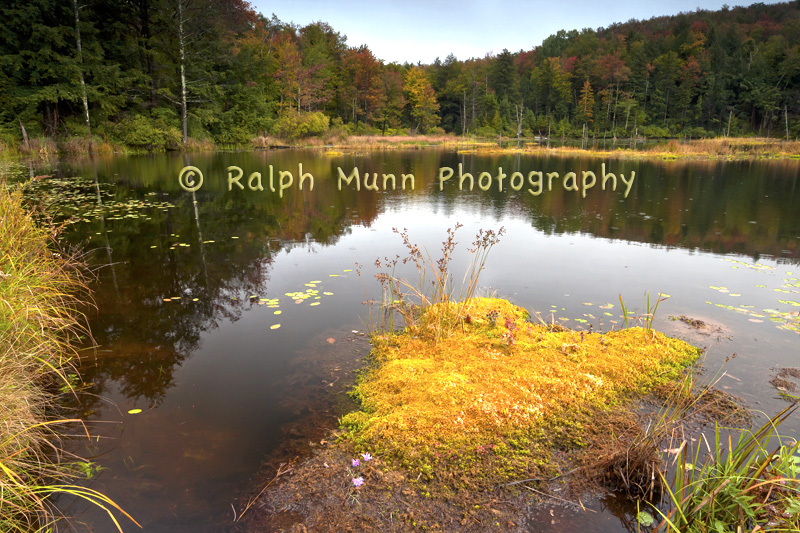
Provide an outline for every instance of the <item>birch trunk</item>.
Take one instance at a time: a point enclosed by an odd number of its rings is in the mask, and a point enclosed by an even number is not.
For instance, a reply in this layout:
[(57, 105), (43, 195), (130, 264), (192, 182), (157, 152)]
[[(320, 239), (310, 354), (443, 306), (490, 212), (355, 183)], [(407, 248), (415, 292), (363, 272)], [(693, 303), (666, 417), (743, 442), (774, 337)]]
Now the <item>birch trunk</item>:
[(89, 115), (88, 101), (84, 76), (83, 71), (83, 64), (81, 38), (79, 24), (79, 10), (77, 0), (73, 0), (74, 15), (75, 21), (76, 46), (77, 50), (79, 70), (79, 76), (81, 91), (81, 95), (85, 122), (87, 129), (87, 137), (91, 136), (90, 116)]
[(184, 23), (183, 10), (183, 0), (178, 0), (178, 23), (180, 64), (181, 100), (182, 143), (187, 143), (187, 123), (188, 119), (187, 110), (187, 105), (185, 65), (185, 51), (184, 32), (183, 27)]
[(786, 136), (786, 140), (788, 143), (789, 139), (789, 133), (788, 112), (788, 106), (789, 105), (785, 104), (784, 110), (785, 118)]

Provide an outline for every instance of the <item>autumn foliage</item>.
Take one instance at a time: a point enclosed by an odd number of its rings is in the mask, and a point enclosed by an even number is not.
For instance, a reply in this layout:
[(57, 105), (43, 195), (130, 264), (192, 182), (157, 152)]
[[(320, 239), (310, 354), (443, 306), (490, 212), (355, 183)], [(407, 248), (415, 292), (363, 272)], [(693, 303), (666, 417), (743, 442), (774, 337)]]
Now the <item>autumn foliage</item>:
[[(366, 43), (355, 47), (325, 21), (300, 26), (256, 13), (248, 3), (237, 0), (182, 0), (178, 17), (174, 1), (152, 0), (132, 9), (127, 3), (102, 0), (80, 5), (80, 21), (75, 20), (72, 2), (13, 0), (0, 7), (5, 32), (0, 32), (0, 146), (13, 146), (43, 135), (59, 138), (92, 135), (123, 144), (130, 142), (121, 124), (135, 124), (146, 149), (174, 149), (185, 128), (193, 139), (227, 143), (247, 143), (255, 136), (277, 135), (295, 118), (279, 120), (285, 112), (325, 114), (331, 124), (349, 134), (397, 134), (442, 132), (460, 135), (567, 136), (601, 138), (760, 136), (796, 139), (800, 133), (800, 15), (795, 3), (703, 10), (592, 29), (559, 31), (531, 49), (458, 59), (446, 49), (432, 64), (386, 63)], [(293, 131), (286, 138), (302, 138), (305, 134)], [(79, 32), (83, 47), (75, 46)]]

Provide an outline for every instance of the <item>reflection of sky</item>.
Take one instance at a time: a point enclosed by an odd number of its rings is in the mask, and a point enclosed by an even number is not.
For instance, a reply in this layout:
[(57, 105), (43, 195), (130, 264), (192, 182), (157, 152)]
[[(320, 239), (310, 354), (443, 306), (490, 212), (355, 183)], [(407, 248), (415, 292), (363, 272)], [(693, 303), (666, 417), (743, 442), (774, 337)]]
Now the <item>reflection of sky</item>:
[[(458, 287), (471, 257), (466, 250), (478, 229), (506, 228), (506, 233), (490, 254), (480, 281), (480, 295), (493, 292), (549, 319), (549, 309), (568, 326), (605, 330), (621, 325), (619, 295), (639, 314), (648, 291), (653, 305), (659, 291), (672, 296), (659, 308), (654, 327), (687, 337), (694, 344), (709, 347), (708, 368), (715, 373), (727, 356), (738, 353), (721, 385), (774, 413), (782, 406), (767, 383), (774, 366), (796, 366), (798, 335), (777, 329), (772, 321), (751, 322), (752, 316), (712, 305), (754, 305), (754, 309), (779, 308), (778, 299), (800, 300), (798, 296), (775, 292), (791, 270), (797, 277), (800, 267), (761, 259), (774, 270), (753, 270), (753, 259), (595, 236), (590, 233), (564, 232), (566, 227), (594, 227), (584, 222), (621, 210), (614, 220), (624, 222), (629, 235), (646, 238), (644, 216), (668, 217), (660, 193), (650, 200), (648, 192), (677, 189), (674, 207), (720, 216), (715, 194), (710, 189), (693, 190), (681, 181), (679, 168), (663, 166), (665, 185), (651, 179), (622, 203), (615, 192), (581, 200), (558, 191), (529, 204), (508, 196), (431, 191), (431, 178), (419, 190), (376, 195), (363, 191), (346, 197), (321, 180), (306, 203), (290, 196), (282, 203), (234, 202), (213, 204), (220, 191), (212, 190), (199, 202), (204, 237), (218, 239), (204, 248), (211, 285), (225, 288), (214, 293), (215, 301), (157, 303), (159, 311), (182, 310), (190, 319), (198, 316), (189, 305), (235, 309), (230, 315), (213, 315), (213, 325), (186, 323), (201, 339), (171, 369), (175, 380), (164, 393), (164, 402), (151, 410), (143, 398), (127, 398), (111, 377), (102, 392), (120, 407), (103, 404), (101, 420), (124, 422), (114, 427), (123, 437), (105, 443), (103, 463), (114, 474), (101, 474), (100, 481), (140, 516), (160, 522), (153, 530), (178, 531), (165, 513), (178, 515), (186, 532), (210, 515), (222, 516), (229, 511), (230, 494), (247, 481), (295, 413), (296, 403), (287, 409), (286, 397), (303, 398), (312, 387), (291, 380), (312, 375), (306, 366), (297, 367), (300, 351), (311, 350), (315, 384), (331, 376), (317, 358), (328, 345), (326, 337), (340, 339), (354, 329), (363, 330), (365, 288), (371, 299), (380, 297), (375, 258), (406, 256), (402, 241), (391, 228), (408, 229), (410, 239), (438, 259), (447, 228), (461, 222), (451, 268)], [(115, 253), (122, 294), (129, 295), (131, 306), (113, 312), (101, 307), (101, 318), (130, 333), (138, 324), (129, 313), (144, 313), (139, 298), (152, 299), (154, 289), (141, 280), (164, 275), (150, 246), (162, 234), (179, 233), (194, 246), (162, 255), (174, 259), (176, 286), (210, 283), (200, 276), (192, 230), (196, 222), (183, 202), (170, 215), (172, 226), (131, 234), (130, 248), (121, 246), (124, 220), (112, 227), (120, 245)], [(322, 221), (366, 220), (365, 225), (345, 226), (322, 244), (306, 238), (310, 221), (299, 217), (290, 229), (280, 225), (267, 232), (267, 218), (292, 221), (297, 212), (322, 213), (331, 210)], [(722, 325), (722, 336), (698, 337), (668, 317), (683, 314)], [(389, 169), (418, 167), (428, 176), (439, 167), (439, 159), (424, 160), (431, 153), (415, 152), (413, 158), (399, 160), (397, 154), (384, 155)], [(125, 337), (102, 348), (117, 351), (99, 365), (125, 360), (141, 347)], [(332, 292), (312, 308), (308, 300), (296, 305), (286, 293), (307, 290), (314, 279), (320, 292)], [(258, 298), (280, 298), (280, 311), (250, 302), (248, 290), (259, 291)], [(792, 202), (760, 203), (779, 207), (769, 215), (791, 218)], [(751, 226), (739, 212), (730, 222), (730, 234)], [(270, 154), (271, 160), (289, 167), (296, 152)], [(333, 162), (304, 156), (322, 176)], [(100, 287), (99, 302), (115, 300), (108, 283)], [(168, 511), (161, 505), (168, 494), (183, 494)], [(414, 281), (416, 271), (406, 264), (396, 274)], [(794, 233), (792, 224), (776, 225), (775, 234)], [(280, 239), (273, 249), (267, 262), (266, 239)], [(768, 181), (767, 190), (783, 191), (786, 184)], [(494, 168), (497, 163), (477, 160), (475, 168)], [(737, 177), (739, 166), (726, 167), (731, 179)], [(363, 265), (362, 280), (352, 270), (357, 262)], [(570, 222), (557, 230), (545, 221)], [(146, 410), (140, 415), (124, 414), (133, 407)], [(242, 167), (256, 165), (242, 154)], [(698, 233), (711, 246), (710, 231)], [(160, 363), (142, 358), (142, 367)], [(139, 369), (132, 355), (130, 373)], [(545, 165), (562, 171), (555, 160)], [(641, 175), (657, 175), (649, 166)], [(727, 294), (709, 286), (728, 287)], [(309, 200), (325, 198), (319, 205)]]
[[(335, 2), (315, 0), (252, 0), (255, 10), (270, 18), (273, 13), (283, 22), (292, 22), (301, 26), (318, 21), (327, 22), (334, 30), (347, 37), (347, 44), (355, 48), (365, 43), (378, 58), (387, 62), (432, 63), (437, 56), (443, 61), (452, 52), (458, 59), (481, 58), (488, 53), (498, 54), (505, 48), (512, 52), (531, 49), (559, 30), (581, 30), (625, 22), (631, 19), (642, 19), (694, 11), (699, 8), (710, 10), (720, 9), (726, 2), (722, 0), (675, 0), (668, 2), (593, 2), (581, 0), (563, 0), (558, 2), (517, 0), (509, 1), (464, 0), (428, 1), (414, 0), (399, 2), (384, 0), (373, 1), (343, 0)], [(751, 5), (753, 1), (748, 0), (735, 5)], [(778, 0), (766, 0), (768, 5)]]

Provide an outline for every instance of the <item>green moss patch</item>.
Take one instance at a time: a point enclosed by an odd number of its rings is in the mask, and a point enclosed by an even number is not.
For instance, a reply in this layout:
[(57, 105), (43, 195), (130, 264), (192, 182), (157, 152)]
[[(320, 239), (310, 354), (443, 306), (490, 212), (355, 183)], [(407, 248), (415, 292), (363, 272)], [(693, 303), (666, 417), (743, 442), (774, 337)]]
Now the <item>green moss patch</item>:
[[(406, 332), (373, 336), (373, 364), (354, 387), (353, 394), (362, 404), (361, 410), (344, 416), (341, 421), (352, 441), (360, 448), (410, 470), (419, 481), (441, 481), (449, 487), (484, 487), (516, 477), (534, 477), (549, 471), (554, 450), (580, 447), (592, 413), (606, 410), (677, 376), (697, 358), (700, 350), (684, 342), (651, 330), (634, 328), (606, 333), (589, 333), (531, 323), (525, 310), (500, 299), (476, 298), (468, 301), (458, 318), (461, 324), (452, 334), (433, 343)], [(449, 309), (433, 305), (426, 313), (446, 313)]]

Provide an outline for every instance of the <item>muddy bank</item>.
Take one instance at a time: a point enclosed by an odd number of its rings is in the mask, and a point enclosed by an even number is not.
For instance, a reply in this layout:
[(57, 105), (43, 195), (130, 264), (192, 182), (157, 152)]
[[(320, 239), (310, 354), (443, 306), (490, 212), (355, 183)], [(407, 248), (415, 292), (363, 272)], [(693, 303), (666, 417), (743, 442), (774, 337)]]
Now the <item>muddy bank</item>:
[[(265, 470), (261, 493), (248, 499), (252, 504), (237, 525), (243, 531), (400, 531), (422, 529), (452, 531), (529, 531), (571, 520), (569, 511), (591, 512), (610, 491), (624, 491), (628, 496), (656, 498), (662, 487), (650, 480), (660, 466), (662, 441), (669, 431), (699, 432), (710, 421), (723, 420), (741, 407), (726, 394), (714, 390), (693, 398), (681, 397), (694, 406), (663, 422), (661, 405), (677, 401), (676, 391), (686, 387), (688, 377), (678, 370), (692, 359), (690, 346), (638, 328), (615, 334), (589, 334), (519, 322), (524, 313), (506, 302), (481, 299), (467, 310), (463, 333), (475, 350), (455, 349), (452, 339), (421, 347), (416, 338), (378, 339), (371, 358), (372, 363), (354, 390), (367, 409), (344, 416), (344, 426), (313, 442), (311, 457), (287, 459)], [(511, 380), (528, 368), (527, 380), (541, 390), (541, 382), (570, 406), (566, 412), (537, 395), (537, 408), (549, 416), (509, 424), (510, 414), (500, 418), (501, 409), (486, 418), (486, 405), (470, 413), (463, 409), (485, 393), (504, 399), (520, 384)], [(448, 367), (447, 351), (461, 367), (448, 372), (479, 390), (445, 392), (467, 423), (460, 431), (441, 430), (438, 415), (452, 407), (443, 405), (437, 371)], [(464, 369), (487, 357), (500, 357), (492, 366), (512, 368), (508, 374), (479, 367), (472, 376)], [(596, 390), (570, 388), (576, 375), (570, 364), (589, 374)], [(436, 362), (436, 369), (407, 376), (406, 369), (424, 365), (428, 358)], [(639, 359), (637, 372), (627, 373), (625, 357)], [(603, 383), (613, 383), (619, 397), (602, 388)], [(661, 434), (648, 433), (659, 418)], [(509, 359), (514, 357), (525, 357), (518, 369)], [(402, 395), (416, 390), (414, 400)], [(617, 389), (622, 382), (633, 388)], [(619, 347), (613, 355), (607, 346)], [(667, 373), (672, 379), (655, 379)]]
[[(588, 433), (586, 447), (580, 450), (559, 450), (555, 452), (552, 475), (544, 478), (510, 480), (507, 484), (484, 488), (465, 489), (446, 498), (431, 496), (430, 489), (441, 495), (443, 486), (420, 488), (419, 480), (406, 471), (394, 468), (378, 456), (365, 461), (340, 430), (332, 430), (314, 446), (310, 457), (298, 456), (278, 466), (270, 478), (264, 471), (263, 485), (268, 486), (236, 526), (235, 531), (325, 532), (330, 531), (412, 531), (416, 530), (471, 531), (553, 532), (580, 527), (592, 527), (591, 531), (620, 531), (620, 522), (635, 525), (636, 505), (614, 472), (615, 456), (628, 450), (652, 420), (670, 391), (661, 390), (625, 409), (599, 414), (594, 420), (594, 429)], [(696, 436), (719, 420), (740, 426), (750, 421), (736, 399), (720, 391), (713, 391), (701, 399), (693, 412), (679, 423), (681, 431)], [(353, 486), (353, 477), (364, 479), (359, 487)], [(597, 519), (599, 512), (608, 518), (608, 523)]]

